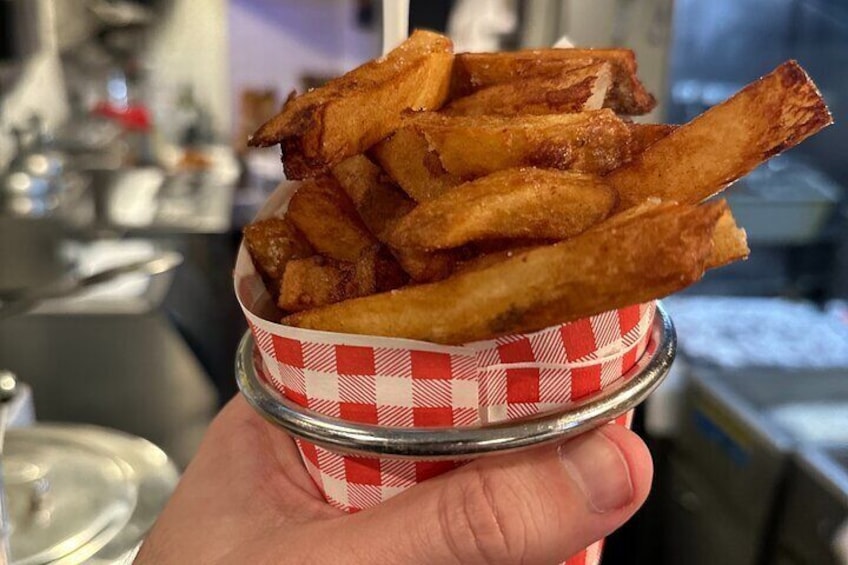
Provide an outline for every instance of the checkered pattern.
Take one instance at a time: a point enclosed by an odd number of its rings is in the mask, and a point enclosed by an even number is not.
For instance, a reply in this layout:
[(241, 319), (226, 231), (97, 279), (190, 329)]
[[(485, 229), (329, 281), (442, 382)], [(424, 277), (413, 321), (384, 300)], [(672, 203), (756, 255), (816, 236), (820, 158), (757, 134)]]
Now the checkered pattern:
[(554, 409), (598, 392), (621, 376), (641, 357), (654, 315), (654, 303), (630, 307), (525, 335), (514, 335), (496, 340), (477, 352), (480, 392), (481, 424), (527, 416)]
[[(262, 377), (294, 402), (323, 414), (352, 421), (393, 427), (472, 426), (535, 414), (564, 406), (604, 389), (628, 371), (644, 362), (643, 352), (656, 346), (648, 340), (655, 309), (654, 303), (632, 306), (528, 334), (514, 335), (457, 348), (413, 341), (302, 330), (267, 321), (280, 317), (243, 245), (239, 252), (234, 275), (236, 293), (257, 344), (255, 364)], [(297, 441), (306, 469), (330, 504), (350, 513), (369, 508), (422, 481), (460, 466), (460, 461), (411, 461), (343, 456), (304, 441)], [(598, 542), (567, 561), (567, 565), (598, 565), (603, 542)], [(632, 414), (626, 414), (611, 422), (629, 427)]]
[(399, 427), (440, 426), (467, 426), (477, 424), (479, 407), (476, 372), (473, 355), (467, 355), (384, 347), (374, 347), (308, 342), (272, 335), (260, 347), (271, 381), (278, 390), (296, 402), (324, 414), (358, 422)]
[(567, 560), (563, 565), (599, 565), (601, 557), (604, 542), (603, 538)]
[[(473, 426), (535, 414), (560, 407), (602, 390), (633, 366), (645, 350), (654, 313), (653, 302), (526, 334), (471, 344), (466, 347), (443, 347), (405, 340), (371, 338), (372, 345), (351, 344), (340, 334), (309, 333), (255, 319), (250, 320), (260, 358), (257, 363), (264, 379), (292, 401), (320, 413), (345, 420), (392, 427)], [(341, 456), (305, 442), (298, 442), (307, 469), (330, 503), (352, 513), (387, 499), (422, 480), (458, 466), (460, 462), (441, 462), (382, 460)]]

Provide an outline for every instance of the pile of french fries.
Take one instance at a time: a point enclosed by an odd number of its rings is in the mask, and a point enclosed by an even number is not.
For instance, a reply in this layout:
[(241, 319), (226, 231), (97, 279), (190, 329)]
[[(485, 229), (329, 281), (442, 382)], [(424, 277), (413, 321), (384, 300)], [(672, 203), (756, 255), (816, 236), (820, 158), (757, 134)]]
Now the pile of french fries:
[(244, 230), (246, 246), (289, 325), (329, 331), (410, 338), (452, 345), (533, 330), (665, 296), (698, 281), (706, 271), (747, 257), (745, 232), (737, 226), (725, 201), (710, 198), (773, 155), (795, 145), (833, 121), (817, 88), (796, 61), (789, 61), (685, 125), (636, 124), (629, 117), (649, 112), (656, 102), (637, 78), (635, 56), (628, 49), (550, 49), (497, 53), (453, 53), (449, 38), (418, 30), (394, 51), (318, 88), (288, 99), (281, 112), (258, 130), (249, 143), (256, 146), (281, 145), (287, 178), (301, 181), (283, 215), (253, 223)]

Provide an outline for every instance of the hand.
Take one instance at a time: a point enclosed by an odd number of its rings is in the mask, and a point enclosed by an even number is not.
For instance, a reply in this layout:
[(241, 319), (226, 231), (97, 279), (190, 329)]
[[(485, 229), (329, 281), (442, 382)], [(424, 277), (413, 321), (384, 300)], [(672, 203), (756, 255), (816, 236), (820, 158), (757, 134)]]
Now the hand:
[(606, 426), (563, 444), (510, 455), (482, 459), (421, 484), (372, 509), (349, 515), (327, 505), (302, 465), (295, 445), (289, 436), (262, 420), (240, 396), (231, 401), (212, 423), (197, 454), (140, 551), (136, 564), (224, 563), (552, 563), (563, 560), (620, 527), (647, 498), (653, 468), (647, 448), (636, 435), (619, 426)]

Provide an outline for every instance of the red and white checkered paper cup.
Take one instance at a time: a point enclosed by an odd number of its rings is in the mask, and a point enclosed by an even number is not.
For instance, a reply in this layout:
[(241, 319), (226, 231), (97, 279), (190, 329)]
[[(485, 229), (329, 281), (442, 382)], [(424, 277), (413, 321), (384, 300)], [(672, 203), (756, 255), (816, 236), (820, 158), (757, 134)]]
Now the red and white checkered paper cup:
[[(413, 340), (306, 330), (275, 323), (281, 317), (243, 245), (239, 251), (234, 274), (236, 293), (257, 345), (257, 373), (287, 398), (316, 412), (349, 421), (394, 427), (473, 426), (528, 416), (568, 406), (572, 402), (603, 390), (634, 366), (648, 347), (655, 309), (655, 302), (627, 307), (527, 334), (517, 334), (455, 347)], [(463, 461), (417, 461), (342, 455), (300, 439), (296, 440), (306, 469), (330, 504), (351, 513), (379, 504), (413, 485), (461, 465)], [(284, 182), (269, 199), (257, 218), (282, 214), (297, 183)], [(601, 541), (568, 560), (568, 565), (595, 565), (600, 561)], [(632, 412), (615, 419), (615, 423), (629, 427)]]

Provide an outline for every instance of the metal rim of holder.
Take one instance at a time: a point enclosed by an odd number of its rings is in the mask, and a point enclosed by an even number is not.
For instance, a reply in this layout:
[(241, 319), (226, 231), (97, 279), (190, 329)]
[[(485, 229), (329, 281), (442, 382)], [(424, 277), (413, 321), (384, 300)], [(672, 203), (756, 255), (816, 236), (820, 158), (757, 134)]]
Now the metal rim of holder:
[(575, 402), (563, 409), (520, 419), (504, 421), (483, 426), (450, 428), (441, 427), (421, 428), (386, 427), (345, 421), (323, 415), (296, 404), (283, 396), (260, 378), (254, 368), (254, 340), (249, 331), (243, 337), (237, 351), (235, 367), (238, 385), (245, 398), (264, 418), (295, 436), (337, 453), (360, 456), (428, 460), (471, 458), (520, 450), (560, 441), (587, 432), (625, 413), (645, 400), (667, 376), (676, 354), (677, 343), (675, 329), (669, 316), (658, 304), (651, 332), (656, 348), (642, 368), (635, 368), (601, 392)]

